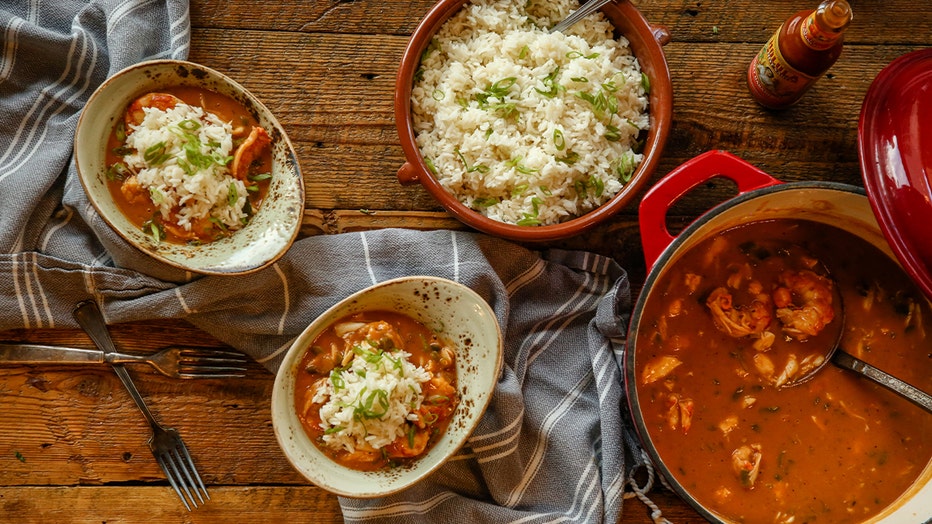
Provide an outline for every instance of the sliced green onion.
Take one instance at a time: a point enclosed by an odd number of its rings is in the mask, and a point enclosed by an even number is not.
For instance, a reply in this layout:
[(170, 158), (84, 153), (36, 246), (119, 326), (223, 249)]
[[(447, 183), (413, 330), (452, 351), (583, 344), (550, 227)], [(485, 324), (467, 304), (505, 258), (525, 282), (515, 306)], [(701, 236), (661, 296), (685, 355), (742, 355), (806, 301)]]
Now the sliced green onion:
[(649, 76), (648, 78), (647, 74), (642, 72), (641, 75), (641, 85), (645, 92), (646, 93), (650, 93), (650, 86), (651, 88)]
[(239, 198), (238, 191), (235, 183), (231, 182), (229, 185), (228, 194), (228, 205), (231, 207), (235, 205)]
[(553, 140), (555, 148), (559, 151), (561, 151), (565, 148), (566, 144), (565, 138), (562, 130), (558, 129), (554, 129), (553, 134)]

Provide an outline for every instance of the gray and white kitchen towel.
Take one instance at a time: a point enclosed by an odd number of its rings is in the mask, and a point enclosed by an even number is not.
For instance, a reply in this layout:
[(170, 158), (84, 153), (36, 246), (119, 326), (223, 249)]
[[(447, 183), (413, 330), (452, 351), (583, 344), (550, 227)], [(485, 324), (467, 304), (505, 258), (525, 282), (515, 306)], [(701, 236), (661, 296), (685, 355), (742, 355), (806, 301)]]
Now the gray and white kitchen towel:
[(187, 58), (191, 39), (189, 7), (185, 0), (61, 0), (50, 2), (8, 0), (0, 3), (0, 330), (77, 327), (70, 313), (78, 301), (96, 299), (110, 324), (151, 319), (185, 319), (275, 371), (289, 345), (314, 317), (347, 295), (372, 284), (399, 276), (422, 274), (445, 277), (472, 287), (492, 305), (505, 336), (505, 364), (489, 409), (464, 449), (451, 461), (423, 483), (392, 497), (374, 500), (340, 499), (346, 522), (617, 522), (630, 478), (645, 462), (626, 416), (620, 363), (630, 295), (626, 274), (613, 260), (589, 253), (552, 250), (540, 253), (485, 235), (452, 231), (421, 232), (395, 229), (302, 238), (273, 266), (248, 276), (197, 276), (155, 263), (109, 230), (85, 197), (72, 160), (73, 132), (82, 107), (95, 88), (113, 73), (136, 62), (158, 58)]

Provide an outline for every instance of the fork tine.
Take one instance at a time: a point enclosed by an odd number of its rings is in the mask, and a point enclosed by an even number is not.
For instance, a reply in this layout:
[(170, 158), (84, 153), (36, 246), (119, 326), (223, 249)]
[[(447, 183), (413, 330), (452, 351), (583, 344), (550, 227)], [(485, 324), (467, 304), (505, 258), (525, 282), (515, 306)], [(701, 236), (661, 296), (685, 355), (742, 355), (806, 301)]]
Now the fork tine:
[[(165, 453), (158, 453), (153, 450), (154, 455), (172, 487), (181, 500), (188, 511), (192, 511), (188, 501), (182, 492), (176, 479), (179, 474), (173, 462), (168, 462), (163, 455)], [(186, 486), (181, 486), (188, 495), (190, 498), (190, 493)], [(192, 497), (192, 503), (194, 502)]]
[(185, 364), (179, 365), (179, 374), (184, 375), (188, 375), (194, 377), (241, 377), (245, 376), (246, 368), (230, 366), (191, 365)]
[(247, 361), (245, 355), (233, 351), (191, 348), (182, 348), (179, 353), (178, 368), (178, 376), (185, 379), (198, 378), (235, 378), (245, 376)]
[(220, 350), (192, 348), (184, 348), (179, 353), (180, 358), (186, 360), (197, 360), (223, 362), (232, 362), (244, 364), (248, 362), (244, 354), (236, 352), (224, 350)]
[[(179, 459), (184, 459), (180, 461), (182, 465), (189, 464), (191, 468), (184, 467), (186, 475), (194, 490), (203, 505), (205, 499), (201, 497), (201, 491), (208, 500), (210, 499), (208, 491), (196, 469), (189, 453), (183, 441), (178, 440)], [(194, 482), (196, 480), (196, 485)]]
[(176, 378), (185, 379), (198, 379), (202, 380), (217, 379), (241, 378), (246, 375), (241, 373), (236, 374), (228, 373), (183, 373), (179, 372)]

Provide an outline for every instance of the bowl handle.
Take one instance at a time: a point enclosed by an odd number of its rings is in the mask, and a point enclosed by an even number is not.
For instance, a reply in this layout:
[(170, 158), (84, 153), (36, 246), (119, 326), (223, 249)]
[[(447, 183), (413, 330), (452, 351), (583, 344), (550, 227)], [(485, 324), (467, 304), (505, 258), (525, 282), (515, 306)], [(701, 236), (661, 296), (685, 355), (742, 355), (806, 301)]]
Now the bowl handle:
[(671, 34), (669, 30), (666, 26), (660, 25), (651, 25), (650, 28), (651, 33), (653, 36), (661, 46), (665, 46), (667, 44), (671, 41)]
[(683, 196), (700, 185), (718, 176), (728, 178), (737, 184), (739, 195), (758, 189), (782, 183), (781, 182), (747, 162), (728, 152), (719, 150), (713, 150), (692, 158), (676, 168), (663, 178), (645, 194), (639, 207), (639, 222), (641, 238), (647, 270), (651, 270), (660, 254), (676, 239), (666, 227), (666, 219), (669, 209)]
[(397, 176), (399, 183), (403, 186), (412, 185), (418, 183), (419, 179), (417, 171), (411, 163), (406, 162), (398, 169)]

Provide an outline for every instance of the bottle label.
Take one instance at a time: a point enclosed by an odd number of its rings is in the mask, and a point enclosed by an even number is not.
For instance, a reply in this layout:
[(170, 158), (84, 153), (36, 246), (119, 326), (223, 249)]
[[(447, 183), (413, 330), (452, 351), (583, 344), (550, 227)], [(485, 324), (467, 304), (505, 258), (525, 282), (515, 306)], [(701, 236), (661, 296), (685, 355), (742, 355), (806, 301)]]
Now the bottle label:
[(800, 31), (803, 43), (813, 50), (820, 51), (828, 49), (834, 46), (839, 36), (839, 33), (834, 33), (822, 30), (816, 22), (816, 15), (813, 13), (807, 17), (801, 25)]
[(748, 72), (748, 84), (752, 95), (763, 105), (773, 107), (785, 107), (797, 101), (803, 93), (817, 78), (808, 75), (792, 67), (783, 56), (779, 49), (779, 30), (768, 41), (757, 55), (752, 59)]

